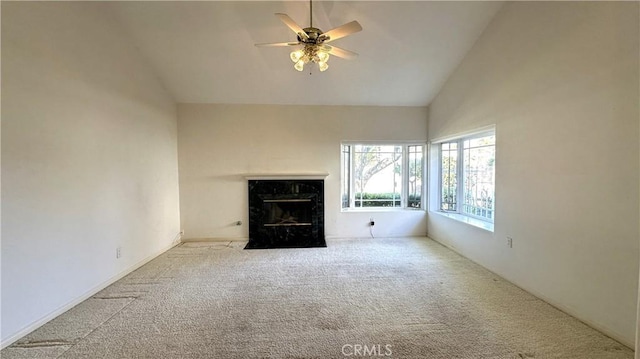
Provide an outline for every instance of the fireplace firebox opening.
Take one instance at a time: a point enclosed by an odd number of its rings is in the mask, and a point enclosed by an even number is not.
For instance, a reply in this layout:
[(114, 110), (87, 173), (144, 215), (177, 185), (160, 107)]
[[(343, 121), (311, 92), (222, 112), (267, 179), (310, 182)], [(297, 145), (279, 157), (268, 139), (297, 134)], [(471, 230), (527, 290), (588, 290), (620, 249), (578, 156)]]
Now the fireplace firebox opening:
[(286, 199), (263, 199), (263, 205), (264, 213), (263, 224), (265, 227), (274, 226), (312, 226), (312, 199), (284, 198)]

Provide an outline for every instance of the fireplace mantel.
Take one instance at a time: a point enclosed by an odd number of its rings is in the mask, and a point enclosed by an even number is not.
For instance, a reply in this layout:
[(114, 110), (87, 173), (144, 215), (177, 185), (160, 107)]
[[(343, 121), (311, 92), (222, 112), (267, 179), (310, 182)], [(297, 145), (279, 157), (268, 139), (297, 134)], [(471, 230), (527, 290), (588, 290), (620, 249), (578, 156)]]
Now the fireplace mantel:
[(267, 174), (245, 174), (244, 178), (248, 180), (324, 180), (330, 173), (269, 173)]

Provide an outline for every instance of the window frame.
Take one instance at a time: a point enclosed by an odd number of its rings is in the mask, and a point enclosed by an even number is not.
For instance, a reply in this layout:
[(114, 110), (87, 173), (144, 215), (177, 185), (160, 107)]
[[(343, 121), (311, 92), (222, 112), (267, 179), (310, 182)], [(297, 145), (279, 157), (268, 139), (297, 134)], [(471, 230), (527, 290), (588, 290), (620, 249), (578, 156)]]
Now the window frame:
[[(433, 176), (429, 181), (437, 180), (436, 187), (430, 185), (431, 190), (428, 192), (431, 197), (429, 201), (431, 211), (492, 231), (496, 216), (496, 190), (495, 161), (494, 164), (492, 207), (492, 214), (491, 218), (481, 216), (470, 213), (464, 211), (465, 172), (466, 164), (464, 155), (465, 149), (464, 142), (479, 138), (490, 136), (494, 136), (495, 140), (493, 145), (494, 149), (494, 162), (497, 154), (497, 139), (495, 126), (492, 125), (475, 131), (471, 131), (466, 133), (430, 141), (430, 151), (436, 152), (436, 156), (430, 156), (430, 161), (436, 162), (430, 166)], [(450, 211), (442, 209), (442, 197), (443, 183), (442, 179), (443, 171), (443, 156), (442, 145), (447, 143), (457, 143), (456, 180), (456, 209)]]
[[(340, 143), (341, 172), (340, 183), (341, 181), (340, 200), (341, 212), (347, 212), (356, 211), (360, 212), (373, 211), (386, 211), (419, 210), (426, 211), (427, 207), (427, 202), (426, 198), (427, 194), (426, 186), (427, 172), (427, 146), (426, 142), (416, 141), (344, 141)], [(385, 207), (383, 206), (355, 207), (355, 176), (353, 176), (353, 170), (355, 154), (354, 147), (358, 145), (365, 146), (397, 146), (402, 148), (401, 169), (401, 177), (400, 206)], [(420, 147), (421, 161), (421, 173), (422, 177), (420, 187), (420, 207), (409, 207), (409, 153), (409, 148), (413, 146)], [(345, 174), (346, 165), (345, 152), (345, 146), (349, 146), (348, 170), (348, 174)], [(347, 192), (349, 196), (348, 207), (344, 207), (344, 196)], [(348, 183), (349, 188), (345, 190), (345, 183)], [(348, 182), (344, 177), (348, 175)]]

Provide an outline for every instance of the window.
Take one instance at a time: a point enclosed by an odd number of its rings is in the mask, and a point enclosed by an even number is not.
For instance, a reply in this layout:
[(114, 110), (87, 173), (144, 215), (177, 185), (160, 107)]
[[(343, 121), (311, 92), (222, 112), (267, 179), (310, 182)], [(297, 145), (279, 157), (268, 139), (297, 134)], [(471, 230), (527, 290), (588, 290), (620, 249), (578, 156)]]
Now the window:
[(439, 155), (439, 185), (440, 191), (439, 210), (443, 212), (456, 213), (490, 222), (494, 221), (495, 208), (495, 132), (491, 131), (438, 143)]
[(365, 208), (423, 208), (423, 200), (424, 144), (342, 144), (342, 209)]

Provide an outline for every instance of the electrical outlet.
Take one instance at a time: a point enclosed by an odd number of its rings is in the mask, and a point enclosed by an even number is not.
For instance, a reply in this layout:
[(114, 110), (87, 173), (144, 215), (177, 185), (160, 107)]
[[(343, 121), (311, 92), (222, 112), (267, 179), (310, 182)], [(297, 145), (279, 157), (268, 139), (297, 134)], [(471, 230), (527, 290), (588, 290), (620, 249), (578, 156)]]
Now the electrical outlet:
[(507, 237), (507, 245), (509, 248), (513, 248), (513, 239), (511, 237)]
[(119, 259), (121, 256), (121, 247), (117, 247), (116, 250), (116, 259)]

